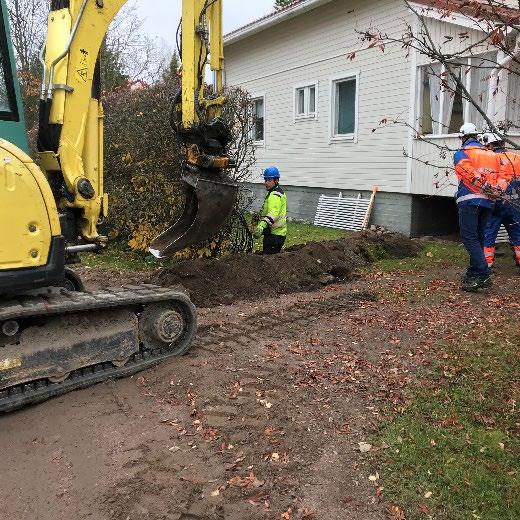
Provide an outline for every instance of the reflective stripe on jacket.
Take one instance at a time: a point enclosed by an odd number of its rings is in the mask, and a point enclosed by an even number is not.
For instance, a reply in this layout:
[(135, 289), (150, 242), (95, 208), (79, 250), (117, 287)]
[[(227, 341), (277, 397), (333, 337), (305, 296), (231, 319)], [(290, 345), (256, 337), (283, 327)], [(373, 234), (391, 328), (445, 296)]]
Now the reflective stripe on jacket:
[(272, 234), (282, 236), (287, 236), (287, 199), (286, 195), (281, 187), (277, 185), (266, 195), (260, 217), (261, 219), (254, 233), (258, 235), (265, 234)]
[(494, 206), (494, 202), (481, 192), (483, 185), (488, 184), (495, 187), (497, 184), (500, 165), (498, 155), (491, 151), (486, 149), (475, 139), (469, 139), (460, 150), (456, 152), (454, 158), (455, 172), (459, 180), (459, 184), (456, 197), (458, 204), (478, 205), (491, 208)]

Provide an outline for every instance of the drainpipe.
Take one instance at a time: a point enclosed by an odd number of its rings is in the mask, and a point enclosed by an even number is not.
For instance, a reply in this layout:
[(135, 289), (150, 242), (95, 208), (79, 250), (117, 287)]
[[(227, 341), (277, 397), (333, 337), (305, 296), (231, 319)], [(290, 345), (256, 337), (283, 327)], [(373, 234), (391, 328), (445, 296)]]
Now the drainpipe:
[[(498, 89), (496, 94), (493, 94), (498, 87), (501, 73), (503, 73), (503, 69), (511, 63), (514, 57), (518, 57), (520, 54), (520, 31), (516, 38), (515, 44), (512, 52), (499, 60), (496, 67), (492, 70), (489, 83), (487, 114), (493, 122), (497, 122), (496, 114), (497, 108), (497, 97), (499, 96)], [(505, 119), (505, 112), (504, 114), (502, 119)]]

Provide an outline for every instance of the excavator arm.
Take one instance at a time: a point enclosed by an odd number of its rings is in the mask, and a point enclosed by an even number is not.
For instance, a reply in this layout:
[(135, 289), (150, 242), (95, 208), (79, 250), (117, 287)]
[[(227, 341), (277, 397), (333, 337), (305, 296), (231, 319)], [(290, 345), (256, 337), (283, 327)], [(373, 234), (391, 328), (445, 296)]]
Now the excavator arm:
[[(38, 144), (42, 169), (21, 149), (26, 149), (26, 139), (20, 136), (24, 125), (9, 36), (5, 0), (0, 0), (0, 55), (0, 193), (0, 414), (111, 378), (125, 377), (188, 351), (197, 330), (196, 310), (183, 291), (146, 285), (82, 292), (81, 282), (64, 264), (72, 253), (102, 247), (106, 240), (96, 229), (101, 215), (107, 215), (108, 201), (103, 185), (103, 110), (100, 100), (99, 50), (110, 24), (126, 0), (51, 0), (48, 35), (40, 56), (44, 70), (41, 92)], [(224, 173), (233, 163), (226, 153), (230, 132), (221, 117), (225, 100), (222, 94), (222, 0), (183, 0), (183, 69), (182, 88), (176, 97), (173, 126), (186, 151), (182, 173), (187, 185), (186, 205), (180, 220), (161, 235), (151, 247), (155, 255), (164, 256), (197, 241), (212, 237), (234, 206), (237, 188)], [(208, 60), (217, 77), (214, 90), (204, 86), (205, 65)]]
[[(128, 0), (52, 0), (48, 23), (48, 34), (41, 58), (44, 71), (41, 91), (38, 145), (42, 166), (47, 176), (59, 209), (62, 232), (69, 244), (81, 243), (88, 247), (104, 245), (107, 239), (99, 234), (97, 226), (100, 217), (108, 214), (108, 195), (104, 192), (103, 149), (103, 108), (100, 100), (99, 53), (104, 38), (112, 21)], [(222, 95), (223, 77), (222, 0), (182, 0), (182, 88), (176, 97), (175, 131), (184, 144), (185, 157), (182, 175), (186, 183), (186, 204), (180, 219), (153, 242), (151, 250), (157, 257), (167, 256), (187, 246), (212, 237), (229, 216), (235, 203), (237, 188), (223, 172), (234, 164), (226, 152), (229, 141), (229, 131), (221, 116), (225, 99)], [(215, 87), (211, 90), (204, 84), (207, 62), (216, 76)]]
[[(186, 247), (212, 238), (231, 215), (238, 193), (238, 188), (225, 173), (226, 169), (234, 167), (234, 163), (227, 153), (231, 131), (221, 117), (226, 100), (223, 94), (223, 70), (224, 62), (223, 49), (222, 0), (184, 0), (182, 15), (182, 88), (176, 97), (172, 125), (185, 150), (182, 178), (185, 182), (185, 206), (179, 220), (154, 240), (150, 246), (150, 252), (158, 258), (168, 256)], [(205, 84), (205, 65), (208, 61), (215, 78), (213, 89), (209, 89)]]

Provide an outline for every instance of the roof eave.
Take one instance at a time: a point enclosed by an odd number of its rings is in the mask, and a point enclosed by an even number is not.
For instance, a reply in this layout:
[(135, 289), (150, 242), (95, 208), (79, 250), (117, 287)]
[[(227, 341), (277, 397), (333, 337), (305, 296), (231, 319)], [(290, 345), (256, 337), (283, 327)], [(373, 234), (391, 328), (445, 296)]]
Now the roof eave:
[(487, 20), (485, 25), (482, 20), (463, 13), (454, 11), (447, 14), (445, 9), (443, 9), (433, 6), (429, 6), (423, 3), (411, 1), (410, 4), (412, 8), (424, 18), (428, 18), (447, 23), (482, 32), (487, 32), (496, 26), (496, 23), (491, 20)]
[(260, 19), (258, 21), (244, 27), (236, 30), (228, 34), (224, 37), (224, 43), (229, 44), (234, 43), (258, 33), (268, 28), (300, 15), (308, 11), (320, 6), (331, 2), (333, 0), (306, 0), (282, 10), (278, 13), (274, 13), (273, 15)]

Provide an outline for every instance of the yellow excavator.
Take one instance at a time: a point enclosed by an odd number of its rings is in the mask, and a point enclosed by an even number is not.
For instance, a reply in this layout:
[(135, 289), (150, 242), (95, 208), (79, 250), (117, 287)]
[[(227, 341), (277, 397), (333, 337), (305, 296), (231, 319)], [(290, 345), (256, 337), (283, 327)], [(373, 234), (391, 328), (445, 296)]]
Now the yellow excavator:
[[(85, 293), (80, 279), (68, 266), (81, 252), (102, 250), (108, 240), (97, 231), (100, 219), (108, 216), (108, 197), (103, 188), (103, 112), (100, 81), (100, 49), (108, 28), (127, 0), (51, 0), (47, 38), (40, 54), (43, 72), (38, 138), (39, 166), (27, 155), (27, 139), (10, 35), (5, 0), (1, 0), (0, 43), (2, 63), (0, 81), (0, 413), (5, 412), (114, 377), (124, 377), (188, 351), (196, 331), (196, 311), (188, 296), (181, 291), (147, 285)], [(175, 95), (174, 128), (186, 151), (182, 175), (186, 185), (186, 204), (179, 220), (153, 241), (149, 250), (157, 257), (166, 257), (185, 247), (212, 237), (230, 216), (239, 190), (225, 172), (234, 165), (227, 152), (231, 131), (221, 117), (224, 103), (223, 80), (222, 0), (182, 0), (182, 89)], [(205, 72), (208, 64), (216, 77), (213, 89), (205, 85)]]

